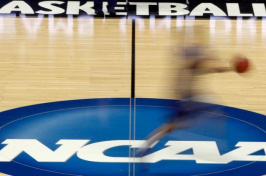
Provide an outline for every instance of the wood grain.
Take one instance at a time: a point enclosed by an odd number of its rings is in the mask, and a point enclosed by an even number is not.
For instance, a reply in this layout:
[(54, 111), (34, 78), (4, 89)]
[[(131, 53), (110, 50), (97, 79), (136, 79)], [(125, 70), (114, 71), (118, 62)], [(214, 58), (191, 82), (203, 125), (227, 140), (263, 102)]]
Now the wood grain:
[(177, 47), (194, 40), (211, 47), (211, 54), (213, 58), (220, 60), (217, 66), (230, 66), (232, 58), (237, 54), (242, 54), (249, 58), (252, 62), (252, 68), (249, 74), (238, 74), (234, 72), (219, 74), (221, 73), (207, 75), (201, 79), (202, 83), (200, 88), (204, 91), (214, 96), (219, 99), (218, 103), (229, 106), (235, 107), (266, 114), (266, 110), (265, 105), (266, 101), (266, 61), (264, 53), (266, 46), (264, 41), (266, 34), (264, 21), (256, 20), (193, 20), (169, 19), (157, 19), (151, 22), (149, 19), (140, 19), (136, 22), (137, 26), (136, 51), (137, 64), (136, 69), (136, 97), (150, 97), (157, 98), (178, 99), (179, 97), (175, 89), (176, 84), (177, 70), (181, 64), (178, 60), (178, 55), (173, 55), (173, 50)]
[(55, 18), (7, 18), (1, 17), (0, 24), (2, 20), (4, 25), (0, 31), (0, 53), (1, 57), (0, 70), (0, 111), (23, 106), (48, 102), (77, 99), (112, 97), (130, 97), (131, 51), (131, 20), (109, 19), (71, 18), (67, 19)]

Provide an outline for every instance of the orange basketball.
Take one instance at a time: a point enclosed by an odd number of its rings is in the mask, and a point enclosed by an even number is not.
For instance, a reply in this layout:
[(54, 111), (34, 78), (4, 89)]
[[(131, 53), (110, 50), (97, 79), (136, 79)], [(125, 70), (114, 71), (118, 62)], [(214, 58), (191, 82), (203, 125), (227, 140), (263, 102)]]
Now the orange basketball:
[(239, 73), (243, 73), (248, 71), (250, 66), (250, 62), (249, 59), (248, 59), (243, 56), (239, 56), (235, 58), (235, 64), (234, 62), (235, 66), (235, 71)]

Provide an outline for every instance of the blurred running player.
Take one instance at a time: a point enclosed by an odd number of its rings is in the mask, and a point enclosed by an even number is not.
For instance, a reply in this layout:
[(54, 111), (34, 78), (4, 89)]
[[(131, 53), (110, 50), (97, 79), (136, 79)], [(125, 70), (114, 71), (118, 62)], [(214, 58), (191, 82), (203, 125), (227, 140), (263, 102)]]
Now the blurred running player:
[(180, 96), (181, 100), (177, 105), (178, 112), (165, 124), (164, 124), (152, 132), (148, 137), (147, 141), (143, 145), (137, 152), (137, 156), (142, 156), (146, 155), (148, 151), (156, 142), (170, 133), (174, 130), (177, 130), (187, 128), (193, 125), (198, 116), (198, 111), (207, 111), (212, 109), (211, 104), (201, 103), (206, 101), (202, 97), (197, 90), (196, 79), (200, 76), (206, 74), (227, 72), (234, 71), (234, 67), (222, 67), (208, 66), (209, 61), (215, 61), (216, 59), (210, 58), (207, 48), (200, 44), (195, 43), (191, 43), (180, 48), (180, 55), (179, 55), (184, 62), (184, 66), (178, 70), (177, 92)]

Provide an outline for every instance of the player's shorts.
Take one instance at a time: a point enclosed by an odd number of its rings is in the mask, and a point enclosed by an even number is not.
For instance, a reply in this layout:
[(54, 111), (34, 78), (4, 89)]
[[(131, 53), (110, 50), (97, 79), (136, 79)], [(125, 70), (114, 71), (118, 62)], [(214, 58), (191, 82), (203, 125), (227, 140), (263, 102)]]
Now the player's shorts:
[(192, 120), (196, 118), (199, 118), (199, 114), (203, 111), (214, 111), (216, 110), (216, 106), (215, 106), (213, 97), (204, 95), (200, 95), (202, 96), (187, 96), (186, 99), (179, 101), (176, 106), (177, 111), (175, 115), (170, 119), (170, 123), (175, 122), (187, 120)]

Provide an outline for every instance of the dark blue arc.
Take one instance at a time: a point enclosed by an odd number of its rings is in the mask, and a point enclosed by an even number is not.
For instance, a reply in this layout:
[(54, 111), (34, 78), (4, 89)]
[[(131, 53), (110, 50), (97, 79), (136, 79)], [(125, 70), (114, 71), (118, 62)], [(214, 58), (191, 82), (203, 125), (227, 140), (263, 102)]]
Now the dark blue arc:
[[(61, 139), (90, 140), (89, 144), (105, 141), (116, 140), (129, 140), (130, 136), (129, 131), (129, 127), (134, 128), (136, 132), (134, 135), (137, 141), (145, 139), (150, 132), (168, 120), (179, 109), (176, 109), (177, 100), (152, 99), (136, 98), (136, 116), (134, 125), (130, 119), (130, 98), (107, 98), (105, 99), (93, 99), (56, 102), (24, 107), (11, 110), (0, 113), (0, 141), (2, 142), (7, 139), (36, 139), (52, 150), (56, 150), (59, 146), (55, 144)], [(240, 141), (245, 142), (266, 142), (266, 119), (264, 115), (248, 111), (235, 108), (217, 105), (213, 105), (217, 111), (213, 112), (200, 112), (197, 116), (203, 117), (195, 119), (196, 123), (192, 127), (174, 132), (164, 138), (152, 149), (151, 153), (163, 149), (168, 141), (216, 141), (218, 147), (221, 155), (238, 148), (234, 146)], [(12, 175), (41, 175), (45, 176), (72, 175), (128, 175), (128, 163), (109, 163), (91, 162), (80, 159), (77, 155), (73, 155), (67, 162), (62, 163), (42, 162), (38, 162), (27, 154), (23, 152), (15, 158), (13, 162), (0, 162), (0, 172), (6, 173)], [(249, 175), (260, 176), (266, 173), (265, 162), (236, 161), (226, 164), (198, 164), (194, 161), (168, 160), (163, 160), (156, 163), (148, 164), (149, 170), (146, 172), (141, 171), (141, 166), (136, 164), (135, 176), (154, 175), (179, 175), (183, 176), (190, 175), (201, 175), (208, 174), (218, 176)], [(128, 146), (120, 146), (106, 150), (104, 154), (111, 157), (128, 157), (129, 153)], [(193, 149), (188, 149), (181, 154), (193, 155)], [(264, 155), (263, 151), (258, 151), (251, 155)], [(2, 143), (0, 150), (6, 147)]]

